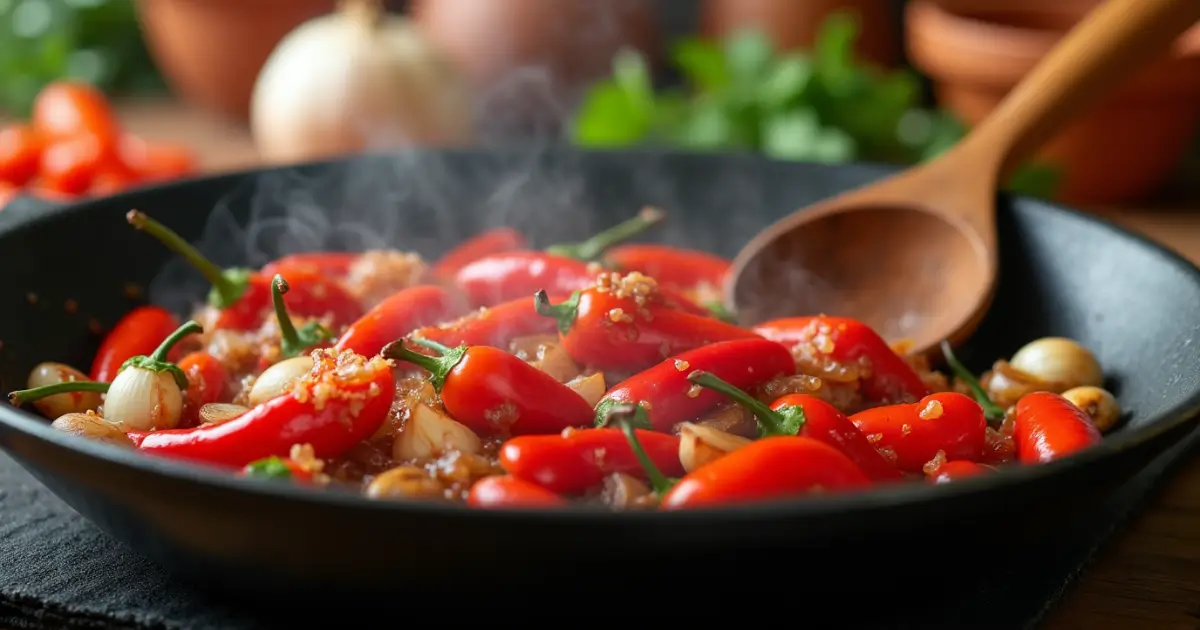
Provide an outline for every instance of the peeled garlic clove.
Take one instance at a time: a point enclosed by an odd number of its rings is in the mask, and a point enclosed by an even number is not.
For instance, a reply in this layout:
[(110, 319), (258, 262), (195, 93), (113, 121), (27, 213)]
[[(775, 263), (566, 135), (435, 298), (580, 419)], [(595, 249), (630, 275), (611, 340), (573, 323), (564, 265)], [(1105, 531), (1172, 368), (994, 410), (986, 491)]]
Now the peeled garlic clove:
[(594, 407), (606, 393), (606, 386), (604, 372), (598, 372), (589, 376), (580, 376), (566, 383), (568, 387), (580, 395), (590, 406)]
[(238, 417), (250, 409), (240, 405), (225, 403), (207, 403), (201, 407), (198, 413), (201, 423), (210, 424), (217, 424), (231, 420)]
[(412, 466), (401, 466), (384, 472), (374, 478), (367, 486), (366, 494), (369, 498), (376, 499), (405, 498), (444, 498), (444, 487), (427, 472), (421, 468)]
[[(31, 403), (45, 418), (55, 418), (72, 413), (82, 413), (99, 408), (103, 401), (101, 392), (80, 391), (47, 396)], [(89, 377), (80, 371), (68, 365), (54, 362), (43, 362), (34, 367), (28, 378), (28, 389), (68, 382), (90, 381)]]
[(276, 363), (265, 370), (255, 381), (248, 396), (248, 401), (251, 406), (256, 406), (286, 393), (291, 385), (295, 380), (304, 376), (312, 370), (314, 363), (310, 356), (298, 356)]
[(1008, 362), (1011, 367), (1039, 381), (1054, 384), (1061, 388), (1056, 393), (1075, 387), (1084, 386), (1101, 386), (1103, 382), (1102, 368), (1092, 352), (1074, 340), (1060, 337), (1046, 337), (1030, 342), (1017, 351)]
[(680, 460), (686, 471), (691, 472), (737, 449), (750, 444), (752, 440), (715, 429), (710, 427), (689, 423), (681, 423), (680, 428)]
[(105, 417), (122, 425), (125, 429), (144, 431), (175, 428), (181, 419), (184, 399), (174, 375), (167, 371), (157, 371), (136, 367), (129, 367), (120, 371), (110, 385), (103, 408)]
[(577, 377), (580, 373), (579, 368), (574, 361), (558, 343), (541, 344), (537, 349), (534, 360), (530, 361), (531, 365), (550, 375), (560, 382), (567, 382)]
[(54, 420), (51, 425), (54, 429), (96, 441), (120, 446), (133, 448), (134, 444), (126, 434), (124, 429), (119, 423), (111, 422), (94, 413), (67, 413)]
[(1070, 389), (1060, 394), (1081, 410), (1085, 412), (1099, 431), (1105, 433), (1109, 431), (1115, 426), (1121, 415), (1121, 408), (1114, 395), (1102, 388), (1091, 386), (1083, 386)]
[(407, 422), (393, 443), (393, 458), (399, 461), (420, 460), (432, 458), (451, 450), (473, 454), (482, 452), (482, 443), (476, 434), (467, 427), (454, 420), (447, 415), (423, 403), (419, 403), (413, 409)]

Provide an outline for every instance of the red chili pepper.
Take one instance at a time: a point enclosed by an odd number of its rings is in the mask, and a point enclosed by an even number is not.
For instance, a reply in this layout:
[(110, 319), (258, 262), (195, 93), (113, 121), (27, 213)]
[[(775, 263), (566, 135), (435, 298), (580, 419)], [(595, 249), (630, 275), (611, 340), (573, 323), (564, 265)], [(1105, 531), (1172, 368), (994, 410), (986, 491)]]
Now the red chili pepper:
[(129, 432), (128, 436), (140, 450), (153, 454), (239, 468), (267, 456), (288, 457), (293, 444), (310, 443), (315, 457), (323, 459), (338, 457), (376, 432), (386, 419), (395, 396), (395, 384), (390, 362), (378, 357), (368, 359), (350, 352), (327, 350), (313, 351), (314, 367), (307, 375), (296, 381), (289, 393), (269, 400), (226, 422), (193, 428), (145, 432)]
[(430, 357), (406, 348), (403, 341), (394, 342), (383, 349), (383, 356), (412, 363), (430, 372), (432, 385), (441, 396), (443, 406), (452, 417), (477, 433), (488, 435), (507, 434), (512, 435), (558, 433), (566, 428), (585, 426), (592, 420), (592, 409), (580, 395), (548, 374), (505, 351), (486, 346), (461, 346), (451, 349), (422, 339), (422, 344), (442, 352), (440, 357)]
[(944, 484), (979, 475), (985, 474), (991, 469), (977, 463), (965, 460), (942, 462), (926, 470), (927, 482), (935, 484)]
[(551, 293), (568, 293), (585, 288), (594, 282), (601, 266), (589, 263), (617, 242), (629, 238), (662, 221), (665, 216), (659, 211), (649, 207), (636, 217), (612, 227), (583, 242), (551, 246), (544, 251), (515, 251), (484, 257), (462, 266), (454, 276), (454, 281), (467, 295), (473, 307), (487, 306), (531, 295), (537, 290), (545, 290)]
[(424, 327), (411, 333), (411, 337), (427, 339), (446, 346), (455, 347), (460, 345), (479, 346), (489, 346), (506, 350), (514, 339), (525, 336), (556, 333), (556, 322), (539, 314), (536, 309), (534, 300), (526, 296), (487, 308), (481, 309), (448, 323)]
[(206, 404), (219, 402), (224, 397), (230, 376), (228, 371), (222, 363), (206, 351), (196, 351), (185, 356), (176, 364), (187, 378), (188, 386), (185, 396), (185, 403), (184, 419), (187, 425), (196, 425), (199, 419), (199, 409)]
[(854, 490), (871, 486), (871, 480), (850, 458), (832, 446), (812, 438), (780, 436), (761, 439), (727, 454), (695, 470), (680, 480), (662, 497), (661, 508), (667, 510), (727, 505), (802, 496), (806, 494)]
[(741, 339), (760, 339), (759, 335), (749, 330), (712, 318), (687, 313), (666, 305), (661, 297), (653, 293), (652, 285), (640, 296), (620, 296), (615, 285), (606, 282), (575, 293), (568, 300), (553, 306), (545, 292), (539, 291), (535, 296), (537, 312), (556, 321), (564, 350), (578, 363), (602, 370), (636, 371), (651, 366), (667, 357), (717, 342)]
[[(159, 344), (181, 326), (177, 317), (166, 310), (155, 306), (140, 306), (129, 312), (108, 332), (94, 358), (90, 373), (91, 381), (111, 382), (125, 361), (134, 356), (151, 355)], [(175, 350), (175, 355), (172, 359), (178, 356), (179, 352)]]
[(365, 356), (372, 356), (380, 352), (385, 345), (417, 329), (455, 317), (462, 312), (461, 303), (455, 295), (445, 288), (429, 285), (418, 285), (401, 290), (376, 305), (344, 331), (334, 347), (340, 350), (350, 350)]
[(472, 507), (481, 508), (516, 508), (558, 506), (567, 504), (560, 496), (540, 486), (509, 475), (485, 477), (473, 484), (468, 495), (467, 504)]
[(790, 436), (799, 435), (815, 439), (830, 445), (847, 455), (860, 469), (875, 481), (899, 481), (905, 477), (870, 442), (864, 434), (840, 411), (828, 402), (809, 395), (793, 394), (778, 398), (769, 407), (745, 392), (706, 372), (697, 371), (688, 376), (689, 380), (700, 386), (725, 395), (755, 415), (760, 425), (760, 434), (764, 436)]
[(639, 425), (668, 433), (679, 422), (690, 421), (722, 401), (723, 396), (719, 393), (698, 387), (688, 380), (688, 374), (697, 370), (709, 372), (741, 389), (753, 389), (777, 377), (795, 374), (795, 364), (788, 349), (775, 342), (762, 339), (743, 339), (706, 345), (668, 359), (617, 384), (596, 404), (596, 423), (602, 427), (613, 406), (628, 403), (639, 405)]
[(964, 395), (952, 392), (943, 392), (928, 396), (915, 403), (906, 403), (868, 409), (855, 414), (849, 418), (876, 448), (895, 454), (895, 466), (903, 471), (921, 472), (924, 465), (943, 450), (948, 460), (976, 460), (981, 458), (986, 439), (987, 422), (982, 409), (975, 401)]
[(295, 273), (306, 275), (316, 274), (338, 279), (343, 279), (349, 272), (354, 263), (360, 258), (361, 254), (357, 252), (309, 252), (287, 255), (270, 262), (260, 270), (261, 274), (268, 277), (279, 275), (287, 277)]
[(521, 233), (509, 227), (500, 227), (487, 230), (459, 244), (444, 254), (433, 268), (434, 277), (444, 279), (452, 279), (462, 267), (482, 258), (508, 252), (526, 249), (528, 245), (527, 241)]
[(1101, 442), (1103, 436), (1085, 413), (1061, 395), (1048, 392), (1035, 392), (1023, 396), (1017, 401), (1013, 435), (1018, 460), (1024, 464), (1046, 463), (1084, 450)]
[(669, 245), (636, 243), (617, 246), (603, 255), (607, 264), (622, 271), (637, 271), (654, 278), (662, 284), (676, 288), (686, 290), (705, 285), (716, 288), (722, 287), (731, 263), (727, 259), (701, 251), (677, 248)]
[[(538, 485), (558, 494), (577, 494), (599, 485), (610, 473), (625, 473), (642, 477), (646, 472), (621, 429), (615, 428), (568, 430), (558, 435), (524, 436), (510, 439), (500, 447), (499, 463), (510, 475)], [(678, 455), (680, 440), (679, 436), (637, 429), (636, 433), (647, 455), (660, 470), (673, 475), (682, 474), (684, 469)]]
[(778, 319), (755, 326), (754, 331), (766, 338), (774, 340), (793, 348), (804, 344), (806, 352), (814, 354), (815, 359), (827, 358), (843, 366), (859, 366), (865, 361), (870, 367), (861, 380), (861, 392), (871, 401), (887, 403), (912, 402), (922, 398), (931, 392), (913, 368), (900, 356), (893, 351), (886, 341), (867, 325), (852, 318), (817, 316)]
[[(136, 228), (145, 231), (184, 259), (201, 273), (212, 285), (208, 303), (222, 311), (211, 328), (218, 329), (248, 330), (258, 328), (272, 309), (272, 276), (238, 268), (223, 270), (204, 257), (198, 250), (168, 228), (137, 210), (127, 213), (127, 221)], [(292, 312), (300, 316), (315, 317), (331, 315), (335, 326), (345, 325), (360, 316), (362, 311), (358, 302), (340, 283), (321, 274), (296, 270), (291, 272), (289, 281), (294, 286), (289, 301)]]

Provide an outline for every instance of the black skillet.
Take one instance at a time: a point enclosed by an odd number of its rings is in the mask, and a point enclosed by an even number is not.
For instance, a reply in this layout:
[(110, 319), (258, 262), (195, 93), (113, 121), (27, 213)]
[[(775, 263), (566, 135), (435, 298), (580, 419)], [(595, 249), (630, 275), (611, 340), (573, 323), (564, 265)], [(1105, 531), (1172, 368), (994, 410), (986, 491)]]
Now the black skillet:
[[(42, 418), (0, 405), (0, 444), (50, 489), (114, 537), (204, 587), (245, 594), (284, 593), (290, 603), (312, 588), (330, 592), (519, 589), (526, 595), (561, 589), (634, 589), (637, 602), (671, 583), (706, 590), (768, 584), (777, 588), (866, 592), (903, 584), (953, 589), (952, 568), (1003, 560), (1009, 548), (1048, 538), (1186, 434), (1200, 408), (1200, 271), (1176, 255), (1095, 218), (1031, 199), (1000, 199), (1002, 270), (997, 298), (985, 323), (961, 355), (977, 371), (1036, 337), (1064, 334), (1095, 350), (1129, 418), (1102, 446), (1068, 460), (944, 486), (914, 485), (865, 493), (692, 513), (488, 512), (421, 503), (371, 502), (348, 493), (312, 491), (240, 479), (202, 468), (138, 455), (54, 432)], [(52, 209), (12, 207), (0, 216), (0, 268), (5, 270), (6, 291), (0, 294), (0, 383), (6, 391), (21, 387), (32, 365), (50, 359), (86, 367), (99, 340), (88, 324), (110, 325), (134, 305), (127, 284), (149, 286), (148, 297), (181, 310), (204, 294), (204, 283), (148, 237), (126, 226), (124, 213), (141, 208), (181, 232), (222, 264), (259, 264), (278, 254), (302, 248), (397, 246), (430, 255), (485, 227), (506, 222), (533, 236), (539, 245), (582, 237), (654, 203), (670, 212), (670, 225), (649, 237), (731, 254), (759, 228), (797, 207), (881, 176), (885, 168), (782, 163), (750, 156), (703, 156), (640, 152), (590, 153), (512, 150), (402, 154), (222, 176), (140, 190), (112, 198)], [(776, 572), (746, 574), (762, 560)]]

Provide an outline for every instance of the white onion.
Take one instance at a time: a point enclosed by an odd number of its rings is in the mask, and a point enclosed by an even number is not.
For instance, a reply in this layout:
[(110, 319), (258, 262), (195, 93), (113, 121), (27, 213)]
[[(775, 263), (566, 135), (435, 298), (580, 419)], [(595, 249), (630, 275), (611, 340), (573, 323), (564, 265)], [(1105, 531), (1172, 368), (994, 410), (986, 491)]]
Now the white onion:
[(478, 455), (482, 449), (481, 441), (472, 430), (422, 402), (413, 407), (409, 418), (393, 443), (393, 459), (400, 461), (416, 460), (432, 458), (448, 451), (456, 451)]
[(293, 382), (297, 379), (307, 374), (312, 370), (314, 362), (311, 356), (298, 356), (281, 361), (267, 368), (255, 381), (248, 396), (248, 401), (253, 407), (286, 393)]
[(606, 392), (606, 387), (605, 376), (603, 372), (598, 372), (588, 376), (580, 376), (565, 384), (577, 393), (587, 402), (589, 406), (595, 407), (597, 403), (601, 400)]
[(681, 463), (687, 472), (691, 472), (737, 449), (750, 444), (752, 440), (715, 429), (711, 427), (689, 423), (681, 423), (680, 428), (680, 445), (679, 454)]
[(343, 10), (305, 22), (281, 40), (261, 69), (252, 95), (251, 124), (254, 141), (261, 156), (271, 162), (293, 162), (397, 146), (461, 144), (469, 137), (471, 112), (464, 82), (440, 54), (405, 17), (385, 13), (380, 0), (361, 0), (346, 2)]
[(181, 419), (184, 401), (182, 393), (174, 375), (168, 370), (157, 371), (130, 365), (119, 372), (110, 385), (104, 404), (104, 416), (112, 421), (119, 422), (128, 430), (146, 431), (175, 428)]

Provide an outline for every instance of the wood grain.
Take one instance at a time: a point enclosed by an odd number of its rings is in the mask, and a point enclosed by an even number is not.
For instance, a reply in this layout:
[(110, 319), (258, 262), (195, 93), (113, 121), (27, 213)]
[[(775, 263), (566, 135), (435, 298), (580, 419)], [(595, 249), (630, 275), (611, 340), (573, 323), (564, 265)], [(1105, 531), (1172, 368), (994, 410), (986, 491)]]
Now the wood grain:
[[(1050, 616), (1045, 627), (1051, 630), (1158, 630), (1200, 630), (1200, 458), (1196, 458), (1162, 488), (1150, 505), (1107, 549)], [(188, 142), (199, 151), (203, 166), (210, 171), (235, 170), (259, 163), (245, 127), (190, 111), (168, 101), (129, 103), (121, 107), (122, 118), (131, 130), (151, 138)], [(1167, 245), (1195, 262), (1200, 263), (1200, 202), (1194, 191), (1185, 192), (1193, 201), (1178, 201), (1152, 209), (1098, 209), (1094, 212)]]

